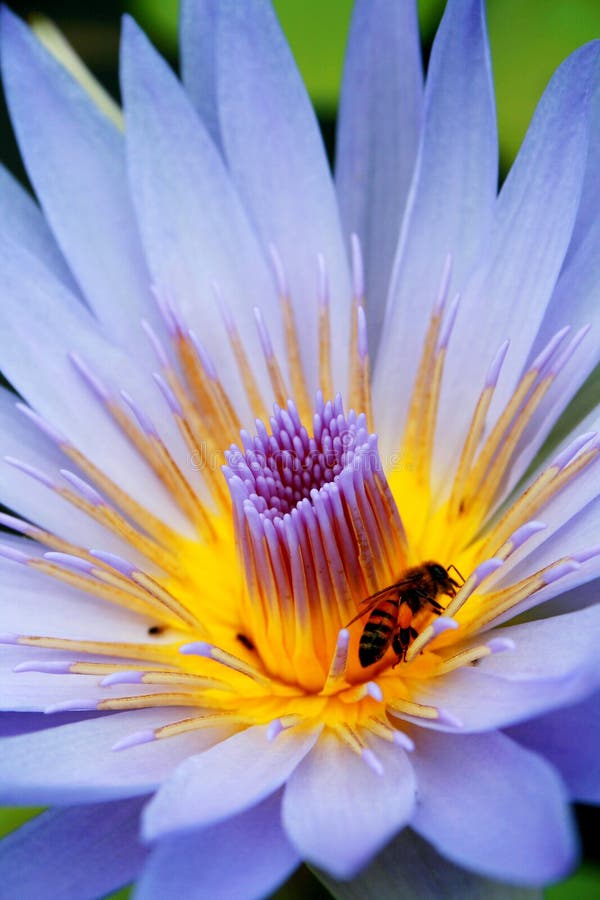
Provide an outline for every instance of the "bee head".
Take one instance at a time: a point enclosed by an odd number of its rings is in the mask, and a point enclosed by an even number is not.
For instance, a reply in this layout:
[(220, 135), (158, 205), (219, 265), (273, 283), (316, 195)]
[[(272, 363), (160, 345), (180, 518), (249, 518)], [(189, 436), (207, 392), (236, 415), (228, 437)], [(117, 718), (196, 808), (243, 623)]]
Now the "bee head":
[(431, 577), (438, 586), (440, 591), (452, 597), (454, 596), (459, 585), (454, 579), (450, 577), (448, 570), (438, 563), (434, 562), (427, 563), (427, 568)]

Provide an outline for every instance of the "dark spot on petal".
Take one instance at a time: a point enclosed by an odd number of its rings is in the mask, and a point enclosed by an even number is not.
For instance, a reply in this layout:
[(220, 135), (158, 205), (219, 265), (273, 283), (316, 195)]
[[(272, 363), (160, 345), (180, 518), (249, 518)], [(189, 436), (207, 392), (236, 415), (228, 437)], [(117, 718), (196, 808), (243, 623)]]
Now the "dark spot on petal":
[(253, 651), (255, 647), (251, 640), (242, 633), (238, 633), (236, 636), (237, 640), (248, 650)]

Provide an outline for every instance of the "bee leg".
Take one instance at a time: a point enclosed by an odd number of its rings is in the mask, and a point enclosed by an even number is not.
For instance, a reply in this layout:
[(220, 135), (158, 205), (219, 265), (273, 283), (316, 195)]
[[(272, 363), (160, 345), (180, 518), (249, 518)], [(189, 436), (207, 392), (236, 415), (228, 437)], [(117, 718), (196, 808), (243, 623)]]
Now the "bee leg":
[(393, 668), (405, 659), (406, 651), (407, 650), (411, 640), (411, 633), (414, 629), (410, 626), (408, 627), (398, 627), (394, 633), (392, 639), (392, 648), (397, 655), (398, 658)]

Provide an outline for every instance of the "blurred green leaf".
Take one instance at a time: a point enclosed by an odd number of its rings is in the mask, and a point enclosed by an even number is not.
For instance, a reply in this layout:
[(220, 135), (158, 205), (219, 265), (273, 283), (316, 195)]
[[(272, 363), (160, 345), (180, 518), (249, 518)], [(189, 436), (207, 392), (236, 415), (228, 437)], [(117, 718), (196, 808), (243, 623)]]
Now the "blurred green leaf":
[[(503, 163), (506, 168), (517, 152), (536, 104), (553, 71), (566, 56), (579, 46), (600, 34), (600, 3), (596, 0), (488, 0), (487, 6), (495, 76)], [(340, 86), (344, 49), (353, 0), (275, 0), (276, 9), (314, 102), (322, 116), (334, 115)], [(126, 6), (163, 51), (176, 53), (178, 0), (128, 0)], [(446, 0), (418, 0), (421, 29), (426, 44), (431, 43)]]
[(43, 807), (38, 808), (0, 808), (0, 838), (4, 837), (29, 820), (43, 811)]
[(112, 894), (107, 896), (105, 900), (128, 900), (132, 895), (133, 890), (133, 886), (127, 886)]
[(334, 3), (320, 0), (275, 0), (275, 6), (280, 20), (314, 103), (323, 114), (334, 115), (338, 99), (346, 40), (352, 7), (352, 0), (338, 0)]
[(488, 13), (497, 95), (499, 124), (504, 163), (513, 158), (521, 142), (538, 99), (555, 69), (570, 52), (600, 34), (600, 3), (596, 0), (502, 0), (488, 0)]
[(178, 37), (178, 18), (179, 0), (128, 0), (125, 4), (127, 10), (164, 53), (175, 54), (177, 49)]
[(600, 896), (600, 866), (583, 865), (578, 872), (568, 879), (555, 886), (548, 888), (545, 892), (545, 900), (597, 900)]

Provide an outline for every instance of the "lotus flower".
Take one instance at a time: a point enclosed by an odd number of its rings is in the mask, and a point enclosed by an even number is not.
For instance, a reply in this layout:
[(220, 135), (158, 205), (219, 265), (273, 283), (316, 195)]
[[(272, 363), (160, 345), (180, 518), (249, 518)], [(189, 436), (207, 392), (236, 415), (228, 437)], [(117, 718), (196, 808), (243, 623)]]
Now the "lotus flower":
[(598, 606), (594, 604), (600, 571), (597, 413), (548, 454), (544, 440), (598, 360), (598, 337), (588, 336), (600, 280), (598, 193), (598, 43), (582, 47), (559, 68), (542, 98), (520, 152), (499, 194), (493, 88), (482, 0), (448, 0), (423, 87), (414, 4), (357, 0), (342, 92), (334, 188), (310, 103), (269, 4), (258, 0), (182, 3), (183, 87), (130, 19), (124, 21), (121, 61), (124, 126), (6, 9), (2, 15), (2, 65), (9, 110), (39, 207), (3, 172), (1, 178), (2, 368), (16, 392), (0, 393), (2, 455), (3, 541), (1, 801), (52, 807), (4, 840), (0, 860), (4, 897), (95, 897), (137, 878), (137, 897), (259, 898), (274, 890), (303, 859), (337, 881), (385, 878), (424, 897), (423, 879), (437, 878), (445, 896), (485, 896), (489, 879), (533, 888), (564, 876), (577, 856), (568, 800), (598, 801)]

